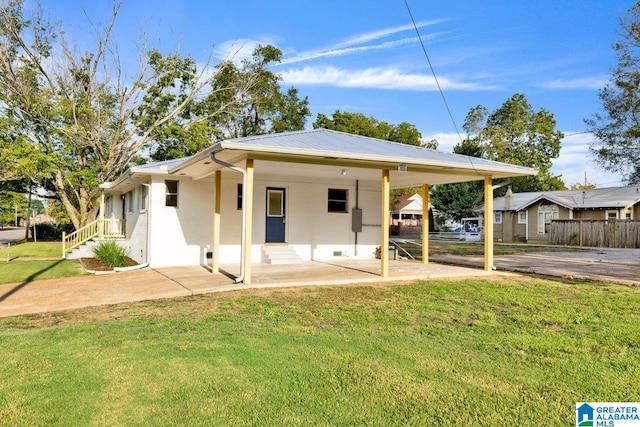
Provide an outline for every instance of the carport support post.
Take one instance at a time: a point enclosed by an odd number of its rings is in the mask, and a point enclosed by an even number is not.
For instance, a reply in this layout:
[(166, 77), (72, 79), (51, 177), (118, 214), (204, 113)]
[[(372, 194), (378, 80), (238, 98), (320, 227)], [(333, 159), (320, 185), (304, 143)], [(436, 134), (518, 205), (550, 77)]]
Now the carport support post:
[(389, 196), (390, 187), (389, 184), (389, 170), (387, 169), (382, 170), (381, 191), (381, 236), (380, 257), (381, 265), (380, 269), (382, 277), (387, 277), (388, 275), (389, 230)]
[(428, 264), (429, 248), (429, 216), (428, 212), (429, 208), (429, 184), (423, 184), (422, 189), (423, 208), (422, 217), (422, 264)]
[(485, 212), (484, 219), (484, 271), (493, 271), (493, 253), (494, 249), (493, 240), (493, 190), (492, 179), (490, 176), (486, 176), (484, 180), (484, 208)]
[(215, 190), (213, 224), (213, 230), (211, 250), (212, 250), (212, 273), (219, 273), (219, 257), (220, 235), (221, 213), (221, 171), (219, 170), (215, 172)]
[(244, 208), (246, 212), (245, 218), (244, 252), (243, 260), (244, 264), (244, 277), (243, 284), (251, 284), (251, 262), (252, 240), (252, 225), (254, 178), (254, 159), (246, 159), (246, 182), (245, 197), (243, 200)]

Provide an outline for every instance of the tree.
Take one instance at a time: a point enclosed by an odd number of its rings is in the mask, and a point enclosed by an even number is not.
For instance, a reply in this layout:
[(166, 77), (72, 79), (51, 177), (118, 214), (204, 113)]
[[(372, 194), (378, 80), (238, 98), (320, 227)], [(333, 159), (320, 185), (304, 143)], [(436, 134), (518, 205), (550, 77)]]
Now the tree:
[(490, 114), (486, 108), (479, 106), (472, 108), (469, 114), (465, 129), (473, 132), (479, 131), (471, 136), (477, 139), (482, 151), (481, 157), (486, 159), (535, 168), (540, 172), (535, 176), (519, 177), (513, 178), (512, 188), (514, 192), (541, 191), (560, 190), (566, 188), (560, 176), (552, 175), (550, 171), (553, 159), (559, 157), (561, 141), (564, 136), (562, 132), (556, 130), (556, 123), (553, 114), (542, 108), (535, 112), (524, 95), (516, 93), (510, 98), (498, 109)]
[[(306, 117), (310, 115), (307, 98), (299, 99), (298, 90), (291, 86), (284, 94), (280, 85), (281, 77), (268, 69), (271, 64), (280, 62), (282, 54), (280, 50), (270, 45), (265, 46), (257, 45), (250, 59), (244, 59), (237, 67), (232, 61), (225, 61), (217, 67), (218, 74), (212, 83), (214, 91), (200, 104), (200, 108), (207, 110), (220, 110), (221, 114), (211, 116), (210, 125), (221, 130), (221, 137), (234, 138), (277, 132), (300, 130), (305, 129)], [(237, 88), (246, 88), (240, 92)], [(231, 108), (221, 108), (227, 105)]]
[(341, 112), (340, 110), (336, 110), (330, 117), (320, 113), (313, 124), (314, 129), (320, 128), (332, 130), (396, 142), (417, 146), (424, 146), (429, 148), (437, 149), (437, 141), (423, 142), (421, 134), (413, 124), (403, 122), (397, 125), (392, 125), (383, 121), (379, 121), (373, 117), (368, 117), (360, 113)]
[(598, 94), (603, 111), (594, 114), (592, 118), (584, 119), (589, 131), (595, 135), (598, 141), (591, 144), (590, 149), (596, 156), (598, 163), (606, 170), (621, 174), (629, 185), (640, 185), (640, 113), (640, 67), (640, 0), (620, 19), (621, 39), (612, 46), (617, 56), (617, 67), (612, 70), (610, 80)]
[[(472, 181), (468, 182), (438, 185), (431, 189), (430, 194), (431, 202), (436, 210), (444, 217), (452, 220), (459, 221), (463, 218), (475, 216), (473, 210), (483, 199), (483, 181)], [(469, 137), (454, 147), (453, 152), (457, 154), (465, 155), (473, 157), (481, 157), (482, 151), (477, 139)], [(468, 115), (466, 124), (473, 118)], [(463, 129), (467, 129), (464, 125)]]
[[(560, 177), (551, 174), (552, 159), (558, 157), (563, 134), (555, 129), (556, 123), (552, 114), (543, 109), (535, 113), (523, 94), (516, 93), (494, 112), (490, 113), (486, 107), (479, 105), (470, 109), (462, 128), (468, 133), (466, 139), (454, 147), (454, 153), (537, 168), (540, 173), (534, 177), (514, 177), (511, 186), (515, 192), (558, 190), (566, 188)], [(473, 215), (473, 210), (483, 199), (483, 183), (479, 181), (442, 185), (436, 186), (431, 192), (432, 202), (435, 208), (447, 217), (456, 220)], [(496, 196), (501, 191), (496, 190)]]
[[(126, 169), (130, 160), (138, 155), (139, 150), (163, 139), (166, 134), (172, 135), (174, 123), (180, 124), (192, 116), (191, 108), (205, 96), (227, 88), (211, 84), (227, 71), (226, 65), (210, 70), (208, 61), (199, 69), (193, 59), (142, 47), (139, 56), (139, 68), (131, 76), (121, 67), (115, 46), (111, 43), (112, 31), (120, 6), (115, 3), (109, 21), (102, 27), (94, 26), (95, 45), (92, 51), (77, 53), (66, 40), (62, 28), (49, 22), (39, 10), (27, 19), (22, 0), (6, 0), (0, 8), (0, 118), (9, 129), (11, 143), (24, 144), (25, 151), (35, 156), (43, 154), (47, 164), (38, 180), (62, 205), (74, 226), (78, 229), (96, 217), (98, 203), (95, 191), (99, 183), (114, 179)], [(230, 102), (219, 102), (214, 108), (197, 112), (201, 122), (230, 109)], [(234, 94), (241, 97), (253, 83), (250, 79), (234, 87)], [(7, 166), (15, 154), (2, 151), (0, 164)], [(17, 167), (2, 171), (4, 179), (16, 175)]]

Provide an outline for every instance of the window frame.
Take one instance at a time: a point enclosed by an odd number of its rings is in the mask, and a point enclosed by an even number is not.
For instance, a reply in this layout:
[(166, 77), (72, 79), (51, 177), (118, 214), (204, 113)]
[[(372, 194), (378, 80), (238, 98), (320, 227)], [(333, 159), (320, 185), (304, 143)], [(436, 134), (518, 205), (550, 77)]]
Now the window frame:
[(518, 211), (518, 221), (517, 219), (518, 224), (527, 224), (527, 211)]
[[(327, 197), (327, 213), (348, 213), (349, 201), (349, 189), (332, 188), (328, 188)], [(337, 196), (337, 191), (343, 194), (345, 198), (339, 197), (335, 197)]]
[(139, 196), (140, 202), (139, 200), (140, 211), (143, 212), (147, 210), (148, 208), (148, 204), (149, 188), (145, 185), (140, 185), (139, 192)]
[(126, 193), (125, 200), (127, 208), (126, 207), (127, 214), (131, 214), (133, 213), (135, 209), (134, 196), (134, 190), (130, 190), (130, 191)]
[(502, 224), (503, 214), (502, 216), (502, 211), (494, 211), (493, 214), (493, 223), (496, 224)]
[[(179, 180), (165, 180), (165, 207), (169, 207), (178, 208), (179, 200)], [(175, 183), (175, 192), (170, 191), (169, 183)]]

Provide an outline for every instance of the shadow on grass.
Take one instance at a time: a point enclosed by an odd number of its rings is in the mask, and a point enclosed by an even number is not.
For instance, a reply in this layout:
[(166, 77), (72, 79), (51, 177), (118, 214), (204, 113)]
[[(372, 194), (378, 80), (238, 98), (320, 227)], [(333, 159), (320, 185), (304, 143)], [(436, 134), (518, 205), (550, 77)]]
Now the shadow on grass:
[(12, 289), (0, 296), (0, 302), (2, 302), (9, 298), (12, 295), (16, 293), (33, 281), (39, 276), (49, 270), (55, 267), (65, 260), (61, 259), (43, 269), (34, 273), (29, 276), (21, 283), (17, 285)]

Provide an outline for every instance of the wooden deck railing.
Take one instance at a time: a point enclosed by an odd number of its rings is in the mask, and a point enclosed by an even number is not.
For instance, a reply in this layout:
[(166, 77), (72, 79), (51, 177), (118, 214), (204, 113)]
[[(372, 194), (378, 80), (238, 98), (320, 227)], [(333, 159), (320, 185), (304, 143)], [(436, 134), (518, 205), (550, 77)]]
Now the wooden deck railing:
[(96, 237), (108, 239), (112, 239), (125, 238), (125, 219), (120, 219), (111, 218), (107, 219), (98, 219), (71, 233), (67, 234), (63, 232), (62, 239), (62, 256), (65, 257), (68, 252), (88, 241)]

